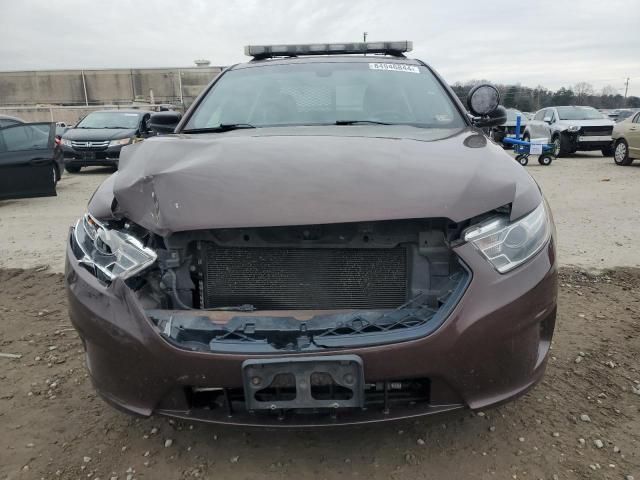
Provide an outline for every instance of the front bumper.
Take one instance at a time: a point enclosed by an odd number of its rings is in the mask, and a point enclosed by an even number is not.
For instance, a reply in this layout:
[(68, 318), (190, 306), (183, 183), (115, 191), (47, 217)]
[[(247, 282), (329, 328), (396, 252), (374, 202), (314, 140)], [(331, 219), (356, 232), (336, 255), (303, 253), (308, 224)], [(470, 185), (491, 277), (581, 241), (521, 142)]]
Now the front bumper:
[(613, 138), (609, 135), (582, 135), (578, 134), (574, 134), (569, 137), (572, 145), (572, 150), (586, 151), (595, 150), (600, 150), (612, 147), (613, 143)]
[(105, 150), (77, 150), (72, 147), (64, 146), (63, 149), (65, 166), (77, 167), (94, 166), (117, 166), (119, 161), (120, 153), (122, 146), (107, 147)]
[(498, 404), (524, 393), (542, 377), (555, 323), (557, 287), (555, 249), (553, 239), (535, 258), (505, 275), (500, 275), (468, 244), (457, 247), (456, 252), (474, 272), (466, 293), (441, 326), (426, 337), (400, 343), (344, 349), (318, 353), (322, 355), (356, 355), (361, 359), (365, 382), (390, 382), (402, 379), (428, 379), (429, 389), (427, 402), (394, 406), (387, 410), (377, 408), (349, 409), (329, 415), (323, 412), (271, 415), (209, 406), (201, 409), (190, 393), (195, 389), (222, 388), (237, 391), (243, 387), (242, 363), (249, 358), (266, 358), (258, 355), (199, 352), (184, 350), (168, 343), (148, 318), (132, 290), (120, 279), (106, 287), (79, 264), (68, 246), (67, 252), (66, 275), (70, 317), (84, 344), (88, 370), (98, 392), (111, 404), (130, 413), (148, 416), (154, 413), (196, 420), (242, 425), (307, 426), (364, 423), (425, 415), (467, 407), (478, 409)]

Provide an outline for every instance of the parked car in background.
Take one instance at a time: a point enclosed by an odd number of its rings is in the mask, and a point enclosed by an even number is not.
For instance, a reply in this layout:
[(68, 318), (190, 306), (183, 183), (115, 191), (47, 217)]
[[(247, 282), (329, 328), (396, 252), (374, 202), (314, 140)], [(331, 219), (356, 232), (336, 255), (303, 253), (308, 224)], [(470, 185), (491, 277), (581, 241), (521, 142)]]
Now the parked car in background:
[(639, 111), (636, 109), (621, 109), (623, 110), (619, 110), (615, 119), (616, 122), (621, 122), (632, 116)]
[(18, 118), (10, 116), (2, 115), (0, 115), (0, 128), (13, 125), (25, 123), (24, 121)]
[(615, 122), (593, 108), (585, 106), (559, 106), (545, 108), (538, 111), (532, 120), (528, 122), (523, 135), (523, 139), (555, 144), (555, 155), (561, 156), (578, 151), (587, 151), (600, 150), (606, 157), (613, 154), (612, 139), (611, 135)]
[(640, 112), (636, 112), (632, 117), (629, 117), (625, 120), (616, 124), (613, 130), (614, 152), (614, 160), (616, 164), (625, 166), (631, 164), (634, 159), (640, 159)]
[(122, 147), (139, 141), (154, 134), (149, 127), (149, 119), (152, 112), (143, 110), (104, 110), (90, 113), (85, 117), (74, 127), (66, 131), (62, 137), (62, 145), (64, 153), (65, 169), (71, 173), (77, 173), (82, 167), (93, 166), (108, 166), (117, 168)]
[[(506, 137), (515, 138), (516, 120), (519, 115), (521, 122), (520, 136), (524, 132), (524, 128), (527, 123), (527, 119), (525, 115), (517, 109), (509, 108), (507, 111), (507, 121), (501, 125), (492, 127), (489, 133), (490, 138), (491, 138), (498, 143), (502, 143), (502, 140)], [(511, 148), (509, 145), (503, 144), (504, 148)]]
[(0, 127), (0, 200), (15, 198), (23, 198), (56, 195), (56, 184), (60, 177), (63, 167), (62, 152), (55, 142), (55, 123), (18, 123), (14, 122), (8, 126)]

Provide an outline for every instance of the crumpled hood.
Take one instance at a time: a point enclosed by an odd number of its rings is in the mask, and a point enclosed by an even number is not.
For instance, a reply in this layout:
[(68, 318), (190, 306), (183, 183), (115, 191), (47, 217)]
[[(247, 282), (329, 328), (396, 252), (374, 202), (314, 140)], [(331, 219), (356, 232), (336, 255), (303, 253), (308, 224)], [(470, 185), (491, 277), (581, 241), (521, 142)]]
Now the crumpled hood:
[(117, 202), (115, 215), (121, 215), (160, 235), (181, 231), (218, 228), (299, 225), (432, 217), (445, 217), (457, 222), (513, 202), (512, 217), (517, 218), (529, 212), (539, 204), (541, 197), (538, 187), (526, 171), (499, 147), (471, 128), (439, 134), (416, 128), (394, 129), (343, 127), (247, 130), (206, 135), (173, 135), (149, 139), (124, 149), (120, 161), (120, 170), (100, 188), (90, 203), (90, 211), (99, 217), (107, 215), (114, 195)]

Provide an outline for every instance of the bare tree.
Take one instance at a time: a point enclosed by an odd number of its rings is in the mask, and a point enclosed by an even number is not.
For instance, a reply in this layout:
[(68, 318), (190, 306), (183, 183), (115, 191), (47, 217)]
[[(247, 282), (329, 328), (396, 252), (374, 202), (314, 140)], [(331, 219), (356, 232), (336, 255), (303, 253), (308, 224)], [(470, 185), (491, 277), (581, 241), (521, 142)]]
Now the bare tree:
[(618, 92), (616, 88), (611, 85), (607, 85), (602, 88), (601, 92), (601, 96), (613, 96), (617, 94)]
[(590, 83), (586, 82), (579, 82), (573, 86), (573, 91), (576, 98), (576, 102), (578, 105), (582, 105), (586, 103), (586, 99), (594, 93), (593, 87)]

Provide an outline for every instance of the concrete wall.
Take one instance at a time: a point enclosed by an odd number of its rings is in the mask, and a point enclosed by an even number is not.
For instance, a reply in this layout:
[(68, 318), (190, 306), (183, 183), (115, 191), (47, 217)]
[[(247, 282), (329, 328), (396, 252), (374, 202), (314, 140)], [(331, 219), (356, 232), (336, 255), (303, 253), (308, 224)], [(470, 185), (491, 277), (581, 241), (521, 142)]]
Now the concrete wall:
[[(129, 105), (134, 101), (149, 103), (170, 103), (181, 109), (189, 106), (204, 87), (220, 73), (223, 67), (192, 67), (190, 68), (142, 69), (80, 70), (0, 72), (0, 107), (30, 107), (56, 105), (79, 106), (118, 105)], [(8, 114), (3, 108), (0, 113)], [(44, 121), (51, 118), (37, 118)]]

